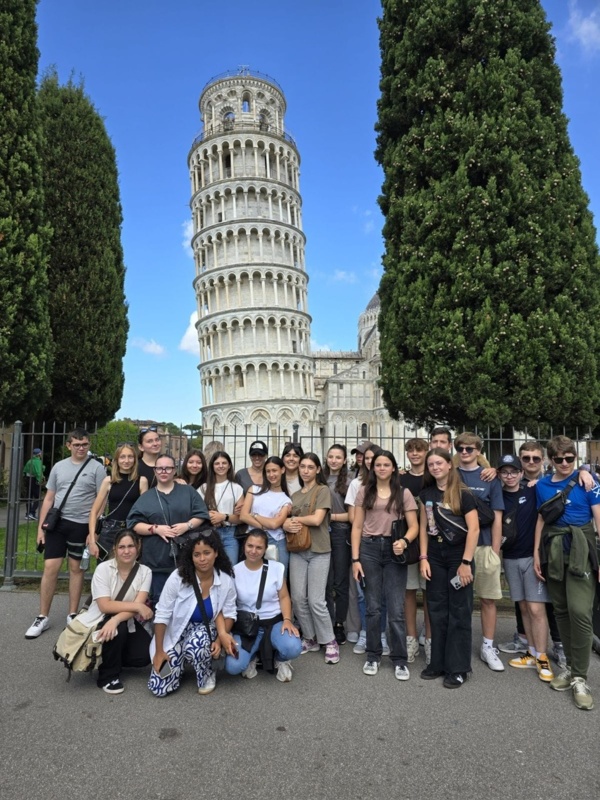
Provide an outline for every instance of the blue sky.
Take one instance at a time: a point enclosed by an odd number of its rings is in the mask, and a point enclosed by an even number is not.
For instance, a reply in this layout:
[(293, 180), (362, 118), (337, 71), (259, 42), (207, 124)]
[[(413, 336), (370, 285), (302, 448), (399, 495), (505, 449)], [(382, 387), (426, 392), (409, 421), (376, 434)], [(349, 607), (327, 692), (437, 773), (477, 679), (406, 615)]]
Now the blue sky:
[[(380, 12), (380, 0), (264, 0), (258, 5), (239, 0), (218, 4), (197, 0), (106, 0), (94, 4), (80, 0), (41, 0), (38, 11), (40, 70), (54, 64), (63, 83), (71, 74), (84, 79), (85, 89), (103, 118), (117, 153), (124, 221), (122, 235), (127, 270), (126, 289), (131, 331), (124, 365), (126, 378), (122, 407), (117, 416), (196, 424), (201, 419), (197, 343), (189, 321), (196, 308), (193, 290), (194, 265), (188, 243), (190, 190), (186, 154), (201, 126), (197, 102), (204, 84), (217, 74), (244, 65), (271, 76), (283, 87), (287, 100), (286, 128), (294, 137), (301, 153), (301, 182), (313, 347), (346, 350), (356, 348), (357, 318), (378, 286), (382, 251), (381, 216), (376, 202), (383, 176), (373, 157), (380, 60), (376, 19)], [(600, 0), (542, 0), (557, 42), (557, 59), (563, 75), (564, 109), (570, 120), (571, 141), (581, 162), (584, 183), (597, 224), (600, 207), (600, 160), (597, 153), (600, 124)]]

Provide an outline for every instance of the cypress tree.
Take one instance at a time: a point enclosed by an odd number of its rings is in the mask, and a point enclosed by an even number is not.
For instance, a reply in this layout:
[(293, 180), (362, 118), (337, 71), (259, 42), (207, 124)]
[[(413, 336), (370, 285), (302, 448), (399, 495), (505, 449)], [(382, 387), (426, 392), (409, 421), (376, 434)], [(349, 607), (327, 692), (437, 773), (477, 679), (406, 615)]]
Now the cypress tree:
[(532, 426), (540, 421), (555, 425), (595, 425), (600, 404), (598, 320), (600, 316), (599, 261), (594, 226), (562, 109), (561, 79), (545, 14), (538, 0), (384, 0), (380, 31), (382, 58), (376, 158), (385, 170), (380, 204), (385, 218), (385, 248), (380, 317), (383, 395), (391, 414), (424, 424), (437, 420), (453, 425)]
[(128, 325), (124, 291), (124, 265), (120, 234), (122, 220), (115, 152), (102, 119), (80, 85), (71, 80), (64, 86), (59, 85), (57, 74), (52, 70), (41, 81), (38, 97), (45, 141), (44, 154), (44, 186), (48, 218), (54, 231), (48, 269), (50, 284), (50, 315), (56, 355), (51, 398), (42, 415), (43, 420), (64, 420), (102, 424), (111, 419), (120, 407), (124, 382), (122, 362), (125, 353)]
[(35, 20), (36, 0), (3, 0), (0, 6), (0, 182), (0, 372), (0, 419), (8, 423), (19, 417), (25, 420), (34, 416), (48, 397), (52, 347), (48, 311), (48, 289), (46, 267), (46, 253), (50, 232), (43, 219), (43, 200), (40, 161), (41, 134), (36, 107), (35, 85), (39, 55)]

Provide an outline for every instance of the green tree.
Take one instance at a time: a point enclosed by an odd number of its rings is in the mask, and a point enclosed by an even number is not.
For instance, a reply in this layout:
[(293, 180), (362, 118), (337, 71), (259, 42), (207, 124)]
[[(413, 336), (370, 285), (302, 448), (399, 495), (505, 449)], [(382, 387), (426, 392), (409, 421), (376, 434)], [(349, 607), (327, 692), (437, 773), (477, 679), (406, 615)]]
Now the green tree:
[(122, 362), (125, 353), (128, 325), (124, 289), (125, 272), (120, 234), (122, 220), (115, 152), (100, 116), (85, 93), (83, 86), (72, 81), (60, 87), (56, 71), (50, 71), (42, 80), (38, 95), (45, 140), (43, 151), (45, 197), (48, 219), (54, 230), (48, 270), (50, 282), (50, 315), (55, 348), (55, 365), (52, 377), (52, 395), (42, 414), (44, 420), (65, 420), (101, 424), (111, 418), (120, 406), (124, 382)]
[(453, 425), (534, 426), (539, 419), (555, 426), (595, 424), (600, 403), (598, 320), (600, 316), (599, 260), (593, 223), (563, 113), (561, 80), (548, 23), (538, 0), (384, 0), (380, 31), (382, 58), (376, 157), (385, 171), (380, 204), (385, 217), (385, 248), (380, 321), (383, 395), (390, 414), (425, 424), (437, 419)]
[(90, 449), (96, 454), (100, 456), (107, 455), (112, 458), (116, 449), (119, 444), (127, 442), (133, 445), (136, 453), (138, 452), (138, 441), (139, 429), (137, 425), (129, 420), (113, 420), (93, 433), (90, 438)]
[(52, 346), (48, 309), (47, 248), (51, 230), (44, 224), (40, 153), (41, 147), (41, 131), (37, 114), (35, 85), (39, 54), (37, 47), (36, 0), (3, 0), (0, 6), (0, 163), (0, 358), (2, 377), (0, 384), (0, 419), (10, 422), (18, 417), (26, 420), (34, 416), (44, 404), (49, 394)]

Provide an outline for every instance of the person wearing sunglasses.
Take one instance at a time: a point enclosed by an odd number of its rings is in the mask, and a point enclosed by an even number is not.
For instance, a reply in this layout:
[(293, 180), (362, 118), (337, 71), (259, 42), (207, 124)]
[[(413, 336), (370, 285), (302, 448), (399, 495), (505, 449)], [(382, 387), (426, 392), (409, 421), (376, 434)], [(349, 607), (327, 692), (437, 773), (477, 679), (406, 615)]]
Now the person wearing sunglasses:
[(587, 492), (576, 481), (571, 485), (577, 465), (577, 451), (575, 442), (563, 435), (551, 438), (547, 444), (547, 452), (556, 472), (538, 481), (535, 487), (538, 507), (561, 492), (569, 492), (561, 516), (552, 523), (546, 523), (539, 512), (535, 532), (534, 555), (534, 569), (539, 579), (546, 581), (564, 647), (567, 665), (549, 684), (556, 691), (572, 690), (575, 705), (581, 710), (592, 710), (594, 702), (587, 680), (593, 637), (592, 615), (599, 574), (596, 530), (600, 530), (600, 485)]
[(138, 437), (138, 445), (140, 453), (138, 464), (138, 474), (147, 479), (149, 488), (153, 488), (157, 485), (156, 476), (154, 469), (156, 462), (162, 448), (162, 441), (156, 426), (148, 426), (140, 429)]
[(494, 522), (490, 525), (480, 525), (480, 532), (474, 560), (475, 566), (474, 591), (480, 601), (482, 636), (483, 640), (480, 651), (480, 658), (492, 671), (499, 672), (504, 671), (505, 667), (498, 655), (498, 651), (494, 646), (497, 613), (496, 601), (502, 599), (502, 593), (500, 580), (501, 572), (500, 550), (502, 538), (502, 521), (504, 505), (500, 481), (496, 478), (491, 481), (485, 481), (482, 477), (482, 467), (478, 465), (478, 457), (481, 453), (483, 444), (481, 438), (473, 432), (463, 432), (455, 438), (454, 444), (459, 460), (458, 470), (463, 483), (470, 488), (474, 495), (487, 504), (494, 513)]
[(151, 598), (156, 603), (169, 575), (175, 568), (175, 559), (178, 549), (176, 539), (198, 529), (204, 522), (211, 519), (205, 503), (200, 494), (191, 486), (176, 482), (176, 466), (174, 458), (169, 455), (161, 455), (157, 459), (154, 469), (156, 477), (156, 485), (140, 497), (133, 506), (127, 518), (127, 526), (143, 537), (143, 547), (140, 562), (152, 570)]

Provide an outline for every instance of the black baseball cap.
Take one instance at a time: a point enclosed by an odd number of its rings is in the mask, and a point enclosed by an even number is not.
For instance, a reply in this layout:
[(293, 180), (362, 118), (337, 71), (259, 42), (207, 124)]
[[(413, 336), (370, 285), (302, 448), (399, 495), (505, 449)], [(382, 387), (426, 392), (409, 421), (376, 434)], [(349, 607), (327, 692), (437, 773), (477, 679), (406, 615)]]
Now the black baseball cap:
[(502, 456), (498, 463), (497, 468), (498, 471), (505, 467), (511, 467), (518, 471), (522, 471), (523, 468), (520, 459), (516, 456), (511, 454), (507, 454)]
[(261, 455), (268, 456), (268, 450), (267, 445), (262, 441), (258, 440), (253, 442), (252, 442), (249, 448), (249, 455)]

